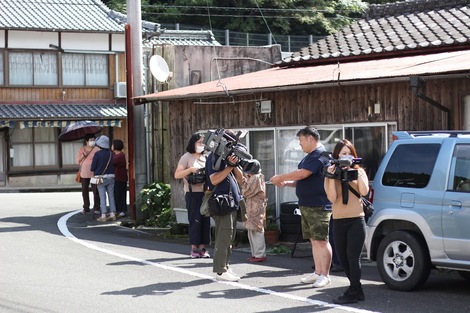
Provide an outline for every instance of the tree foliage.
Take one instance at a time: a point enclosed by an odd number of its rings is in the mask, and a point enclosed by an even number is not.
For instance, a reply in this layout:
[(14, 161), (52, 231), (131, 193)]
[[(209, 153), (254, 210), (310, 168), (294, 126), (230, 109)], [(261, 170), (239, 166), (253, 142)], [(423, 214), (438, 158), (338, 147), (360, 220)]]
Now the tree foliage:
[[(369, 1), (357, 0), (166, 0), (141, 0), (142, 10), (142, 19), (153, 22), (160, 23), (181, 24), (198, 26), (205, 29), (226, 29), (240, 32), (263, 33), (270, 33), (282, 35), (313, 35), (320, 36), (330, 34), (354, 21), (355, 19), (360, 18), (371, 3), (381, 3), (394, 2), (387, 0), (373, 0)], [(125, 14), (126, 0), (102, 0), (111, 8)]]

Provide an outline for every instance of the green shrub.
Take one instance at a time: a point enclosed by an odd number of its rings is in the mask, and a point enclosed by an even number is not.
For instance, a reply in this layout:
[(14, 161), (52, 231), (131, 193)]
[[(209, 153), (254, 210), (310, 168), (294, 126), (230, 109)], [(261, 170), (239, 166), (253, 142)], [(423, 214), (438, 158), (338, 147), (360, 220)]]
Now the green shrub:
[(138, 203), (140, 203), (140, 209), (142, 212), (147, 211), (149, 218), (145, 220), (145, 226), (166, 227), (172, 222), (176, 221), (175, 215), (173, 214), (170, 203), (171, 197), (171, 189), (169, 184), (158, 182), (156, 182), (146, 186), (138, 193)]

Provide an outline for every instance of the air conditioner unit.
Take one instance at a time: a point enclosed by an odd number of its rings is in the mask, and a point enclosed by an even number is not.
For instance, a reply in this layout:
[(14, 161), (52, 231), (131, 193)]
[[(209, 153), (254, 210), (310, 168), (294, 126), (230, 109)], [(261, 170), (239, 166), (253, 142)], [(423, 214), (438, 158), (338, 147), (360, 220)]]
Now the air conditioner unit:
[(127, 94), (127, 91), (126, 82), (116, 82), (114, 88), (114, 94), (115, 98), (126, 98)]

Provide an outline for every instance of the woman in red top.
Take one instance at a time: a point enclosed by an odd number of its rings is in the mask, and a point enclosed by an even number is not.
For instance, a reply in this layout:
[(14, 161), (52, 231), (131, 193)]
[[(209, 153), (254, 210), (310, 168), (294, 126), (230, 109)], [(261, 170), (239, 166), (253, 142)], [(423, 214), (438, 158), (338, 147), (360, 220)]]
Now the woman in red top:
[(115, 173), (115, 179), (114, 194), (116, 206), (116, 212), (118, 217), (122, 217), (126, 216), (127, 208), (126, 198), (127, 192), (127, 183), (128, 179), (127, 172), (127, 164), (125, 154), (123, 151), (124, 146), (122, 140), (117, 139), (113, 140), (112, 149), (114, 153), (113, 161)]

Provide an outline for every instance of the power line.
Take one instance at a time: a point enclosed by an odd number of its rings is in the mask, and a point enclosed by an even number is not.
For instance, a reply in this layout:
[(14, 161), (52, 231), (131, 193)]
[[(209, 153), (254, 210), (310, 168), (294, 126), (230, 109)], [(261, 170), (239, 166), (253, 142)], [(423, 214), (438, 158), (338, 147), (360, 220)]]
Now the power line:
[[(152, 12), (142, 11), (142, 14), (152, 15), (159, 16), (165, 15), (168, 16), (202, 16), (206, 17), (208, 15), (206, 14), (187, 13), (163, 12)], [(241, 15), (219, 14), (212, 14), (211, 12), (211, 16), (216, 17), (223, 17), (244, 18), (263, 18), (263, 16), (261, 15)], [(300, 17), (298, 16), (264, 16), (264, 18), (275, 19), (297, 19)], [(334, 18), (338, 18), (336, 17), (324, 17), (329, 19)]]
[[(142, 8), (150, 8), (163, 9), (172, 8), (185, 9), (206, 10), (208, 9), (212, 10), (235, 11), (257, 11), (260, 9), (257, 7), (220, 7), (212, 6), (208, 7), (204, 6), (190, 6), (168, 5), (155, 4), (151, 5), (142, 5)], [(266, 8), (262, 8), (263, 11), (270, 12), (298, 12), (305, 13), (305, 11), (311, 10), (315, 13), (329, 12), (326, 10), (322, 10), (305, 8), (295, 9), (286, 9)]]

